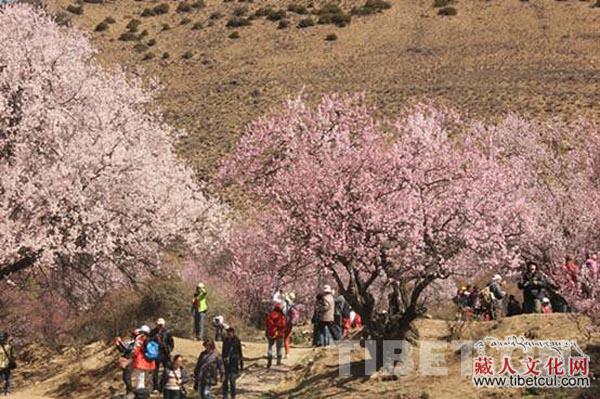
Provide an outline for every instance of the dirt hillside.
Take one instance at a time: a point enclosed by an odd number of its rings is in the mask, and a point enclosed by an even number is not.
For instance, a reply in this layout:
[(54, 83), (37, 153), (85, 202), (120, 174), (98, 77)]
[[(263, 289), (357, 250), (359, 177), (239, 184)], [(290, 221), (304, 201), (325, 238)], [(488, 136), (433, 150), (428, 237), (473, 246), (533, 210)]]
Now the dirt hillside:
[[(595, 379), (593, 390), (577, 391), (528, 392), (499, 390), (495, 392), (479, 391), (474, 388), (468, 377), (461, 377), (459, 371), (460, 363), (455, 352), (456, 348), (450, 344), (443, 354), (449, 371), (447, 376), (422, 376), (414, 372), (397, 381), (381, 381), (376, 378), (368, 379), (355, 374), (360, 360), (364, 358), (364, 351), (354, 351), (351, 376), (340, 376), (338, 365), (338, 352), (334, 349), (293, 348), (291, 357), (286, 359), (283, 366), (275, 366), (270, 370), (266, 369), (265, 351), (267, 346), (261, 342), (245, 342), (246, 370), (239, 382), (240, 398), (382, 398), (480, 399), (529, 398), (586, 398), (578, 394), (585, 393), (591, 395), (586, 397), (594, 399), (600, 398), (600, 387)], [(41, 362), (21, 368), (17, 374), (17, 392), (11, 398), (22, 399), (77, 398), (83, 399), (114, 398), (123, 390), (119, 372), (115, 364), (118, 352), (97, 342), (78, 352), (72, 351), (55, 357), (48, 363)], [(598, 376), (600, 357), (600, 340), (587, 341), (578, 328), (573, 318), (567, 315), (530, 315), (507, 318), (497, 322), (474, 322), (464, 326), (457, 337), (463, 340), (477, 339), (487, 336), (502, 338), (513, 334), (544, 339), (576, 339), (587, 354), (592, 357), (592, 369)], [(452, 324), (446, 321), (425, 319), (418, 322), (420, 336), (419, 347), (427, 340), (445, 341), (450, 335)], [(184, 356), (187, 368), (193, 368), (201, 346), (198, 342), (181, 339), (176, 339), (176, 351)]]
[[(65, 11), (76, 0), (46, 0), (51, 10), (65, 13), (73, 24), (89, 34), (100, 50), (99, 57), (104, 64), (118, 63), (134, 70), (141, 66), (143, 77), (156, 76), (164, 86), (159, 101), (170, 122), (187, 130), (191, 134), (182, 144), (182, 152), (204, 176), (212, 174), (221, 156), (235, 144), (245, 124), (301, 91), (312, 100), (326, 92), (366, 92), (385, 113), (392, 113), (408, 102), (430, 99), (443, 102), (477, 116), (493, 118), (512, 112), (541, 116), (574, 117), (580, 115), (597, 118), (600, 114), (600, 8), (592, 8), (592, 1), (516, 0), (501, 1), (449, 0), (457, 11), (457, 16), (441, 17), (431, 0), (390, 0), (391, 8), (369, 16), (353, 16), (350, 24), (342, 28), (329, 24), (299, 29), (301, 19), (317, 17), (287, 11), (288, 1), (242, 1), (204, 0), (204, 8), (193, 8), (188, 12), (175, 12), (180, 1), (164, 0), (170, 7), (166, 14), (142, 17), (143, 10), (163, 3), (156, 0), (107, 0), (100, 4), (82, 3), (82, 15)], [(280, 20), (271, 21), (255, 13), (266, 6), (284, 12), (288, 27), (278, 30)], [(132, 19), (140, 20), (132, 41), (118, 40)], [(251, 25), (234, 28), (226, 27), (236, 13), (250, 20)], [(313, 5), (307, 12), (317, 12), (322, 2), (299, 1), (288, 3)], [(116, 20), (100, 33), (94, 30), (107, 17)], [(342, 1), (345, 12), (365, 1)], [(236, 40), (228, 37), (234, 30), (240, 35)], [(325, 40), (328, 34), (335, 34), (336, 40)]]

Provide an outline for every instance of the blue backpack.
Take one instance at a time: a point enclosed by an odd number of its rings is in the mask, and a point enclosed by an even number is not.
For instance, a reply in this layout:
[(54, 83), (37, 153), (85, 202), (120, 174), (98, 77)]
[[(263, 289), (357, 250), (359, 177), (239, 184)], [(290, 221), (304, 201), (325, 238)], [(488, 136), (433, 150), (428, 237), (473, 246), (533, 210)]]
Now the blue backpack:
[(160, 356), (160, 346), (158, 342), (154, 340), (148, 340), (145, 346), (144, 355), (146, 359), (146, 360), (153, 361), (158, 360)]

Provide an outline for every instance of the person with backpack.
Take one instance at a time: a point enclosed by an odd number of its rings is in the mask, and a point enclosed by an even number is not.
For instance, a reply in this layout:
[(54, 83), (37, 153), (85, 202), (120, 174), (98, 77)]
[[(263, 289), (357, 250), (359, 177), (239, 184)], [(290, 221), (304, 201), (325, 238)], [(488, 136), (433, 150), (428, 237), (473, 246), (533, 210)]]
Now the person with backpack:
[(321, 328), (320, 311), (321, 305), (320, 305), (323, 300), (323, 294), (319, 292), (316, 295), (314, 304), (314, 309), (313, 316), (311, 320), (313, 325), (312, 346), (318, 347), (322, 346), (321, 340)]
[(222, 315), (218, 315), (213, 318), (213, 325), (215, 329), (215, 340), (216, 342), (221, 341), (223, 341), (224, 336), (224, 332), (227, 328), (228, 327), (225, 323), (224, 318)]
[(545, 283), (543, 278), (539, 271), (536, 263), (530, 262), (527, 266), (522, 275), (521, 281), (518, 284), (518, 288), (523, 291), (523, 313), (541, 313), (541, 299), (543, 296), (543, 290), (545, 287)]
[(295, 300), (295, 294), (292, 292), (285, 295), (285, 305), (286, 325), (286, 330), (284, 338), (285, 359), (289, 356), (291, 344), (292, 333), (293, 327), (297, 325), (299, 321), (300, 317), (299, 310), (294, 302)]
[(205, 350), (200, 354), (194, 370), (194, 389), (200, 393), (201, 399), (214, 399), (211, 391), (212, 387), (218, 383), (219, 379), (223, 379), (224, 373), (224, 368), (223, 361), (216, 348), (214, 340), (210, 339), (204, 340), (203, 345)]
[(132, 385), (136, 397), (149, 397), (152, 390), (152, 376), (153, 372), (156, 367), (156, 360), (159, 359), (160, 353), (159, 344), (155, 341), (150, 339), (151, 330), (147, 325), (143, 325), (139, 330), (140, 334), (136, 337), (132, 354)]
[(335, 306), (334, 311), (334, 321), (332, 324), (332, 335), (335, 340), (341, 340), (343, 337), (343, 333), (344, 319), (350, 317), (350, 306), (343, 295), (341, 294), (335, 298), (334, 302)]
[(187, 399), (187, 394), (186, 385), (189, 381), (189, 375), (187, 371), (183, 366), (183, 359), (181, 355), (175, 355), (169, 363), (169, 366), (165, 367), (161, 379), (160, 387), (163, 393), (163, 399)]
[(17, 366), (16, 360), (13, 347), (10, 341), (10, 336), (8, 333), (0, 334), (0, 377), (3, 381), (3, 394), (7, 397), (10, 393), (11, 387), (11, 383), (10, 381), (12, 372)]
[(237, 393), (236, 382), (244, 368), (242, 346), (241, 342), (235, 333), (235, 329), (231, 326), (226, 329), (222, 350), (222, 357), (224, 365), (224, 377), (222, 389), (223, 399), (227, 399), (230, 393), (232, 399), (235, 399)]
[(194, 328), (196, 340), (202, 340), (204, 337), (204, 322), (206, 314), (208, 309), (207, 300), (207, 291), (204, 283), (199, 283), (196, 288), (193, 299), (192, 308), (192, 312), (194, 319)]
[(153, 372), (153, 384), (155, 392), (160, 390), (159, 376), (161, 364), (163, 366), (163, 370), (170, 366), (171, 354), (175, 346), (173, 337), (169, 330), (166, 327), (166, 322), (164, 318), (159, 318), (156, 323), (156, 327), (150, 332), (150, 339), (156, 341), (159, 346), (159, 355), (157, 360), (156, 358), (156, 366)]
[(277, 365), (281, 365), (283, 345), (287, 326), (286, 316), (283, 311), (283, 303), (279, 302), (276, 302), (271, 312), (268, 314), (266, 322), (266, 336), (268, 340), (267, 361), (267, 368), (270, 368), (272, 364), (273, 354), (273, 347), (276, 346)]
[(116, 337), (115, 343), (117, 350), (122, 354), (118, 361), (119, 368), (123, 369), (122, 370), (122, 380), (125, 386), (127, 395), (133, 392), (132, 381), (131, 383), (132, 369), (132, 356), (136, 338), (140, 333), (140, 329), (136, 329), (132, 331), (130, 339), (125, 341), (120, 337)]
[(480, 291), (480, 301), (483, 314), (485, 320), (496, 320), (500, 317), (499, 312), (501, 302), (505, 295), (505, 293), (502, 287), (502, 278), (499, 274), (493, 275), (493, 277), (491, 282)]
[(321, 302), (317, 304), (319, 311), (320, 328), (319, 339), (322, 346), (329, 346), (330, 344), (332, 325), (334, 323), (335, 303), (332, 287), (328, 285), (324, 285), (323, 290), (323, 298)]

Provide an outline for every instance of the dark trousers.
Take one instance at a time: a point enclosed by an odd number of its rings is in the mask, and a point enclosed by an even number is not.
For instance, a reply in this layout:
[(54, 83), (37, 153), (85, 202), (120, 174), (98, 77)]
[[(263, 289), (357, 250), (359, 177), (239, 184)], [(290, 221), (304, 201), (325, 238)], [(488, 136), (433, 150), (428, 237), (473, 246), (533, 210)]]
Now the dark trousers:
[(163, 389), (163, 399), (186, 399), (186, 395), (184, 393), (179, 390), (169, 390), (165, 389), (164, 391)]
[(199, 312), (196, 310), (194, 310), (194, 327), (195, 335), (197, 340), (201, 340), (204, 339), (204, 321), (206, 313), (207, 312)]
[(131, 381), (132, 373), (132, 367), (131, 362), (128, 366), (123, 369), (122, 375), (122, 379), (125, 385), (127, 394), (128, 393), (133, 392), (133, 389)]
[(214, 397), (212, 394), (211, 390), (212, 386), (211, 384), (206, 384), (200, 383), (199, 390), (201, 399), (213, 399)]
[(1, 371), (0, 372), (0, 379), (3, 380), (3, 393), (7, 395), (10, 391), (10, 386), (11, 370), (7, 368)]
[(223, 396), (224, 399), (227, 399), (229, 393), (231, 398), (235, 399), (237, 392), (236, 385), (236, 381), (239, 376), (239, 372), (232, 372), (226, 370), (225, 373), (222, 390)]
[(170, 365), (169, 356), (170, 355), (165, 355), (167, 356), (163, 359), (156, 361), (156, 367), (153, 372), (153, 386), (155, 390), (157, 390), (161, 391), (163, 389), (160, 385), (159, 374), (160, 376), (160, 369), (161, 363), (164, 371)]

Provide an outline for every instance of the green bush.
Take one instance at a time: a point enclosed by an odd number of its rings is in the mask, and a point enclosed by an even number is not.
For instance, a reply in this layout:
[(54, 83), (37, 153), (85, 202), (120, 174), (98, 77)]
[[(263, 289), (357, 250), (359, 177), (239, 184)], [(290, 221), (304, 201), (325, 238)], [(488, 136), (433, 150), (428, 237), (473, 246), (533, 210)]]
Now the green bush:
[(136, 19), (132, 19), (126, 26), (127, 29), (131, 32), (137, 32), (139, 27), (141, 23), (141, 21)]
[(82, 15), (84, 10), (83, 11), (83, 7), (79, 5), (70, 5), (65, 9), (69, 12), (73, 14), (80, 15)]
[(280, 20), (278, 25), (277, 28), (278, 29), (285, 29), (289, 27), (289, 21), (284, 19), (282, 20)]
[(168, 52), (164, 52), (162, 56), (162, 59), (166, 59), (170, 58), (170, 54)]
[(133, 50), (139, 53), (140, 53), (144, 52), (148, 50), (148, 46), (142, 43), (138, 43), (134, 45)]
[(192, 5), (186, 2), (181, 2), (183, 3), (179, 3), (176, 9), (176, 12), (181, 13), (188, 12), (192, 11)]
[(234, 28), (247, 26), (251, 25), (251, 23), (247, 18), (239, 17), (233, 17), (227, 22), (226, 27), (230, 28)]
[(162, 26), (162, 31), (166, 31), (170, 29), (170, 25), (166, 23), (163, 23)]
[(191, 19), (189, 18), (184, 18), (180, 21), (180, 25), (184, 25), (187, 24), (191, 22)]
[(327, 35), (325, 39), (327, 41), (333, 41), (337, 40), (338, 37), (337, 36), (335, 33), (331, 33)]
[(197, 9), (204, 8), (206, 6), (204, 1), (202, 0), (196, 0), (198, 1), (194, 1), (191, 5), (192, 7)]
[(191, 29), (194, 30), (199, 30), (203, 29), (203, 23), (200, 21), (194, 23)]
[(442, 16), (453, 16), (457, 15), (457, 11), (456, 8), (452, 7), (445, 7), (439, 9), (438, 14)]
[(95, 30), (96, 32), (100, 32), (105, 31), (107, 30), (109, 26), (108, 23), (104, 22), (100, 22), (97, 26), (96, 24)]
[(116, 23), (116, 20), (112, 17), (110, 16), (105, 18), (104, 22), (108, 24), (112, 24)]
[(232, 32), (231, 32), (228, 37), (231, 39), (238, 39), (240, 38), (240, 34), (236, 31)]
[(213, 20), (219, 19), (223, 17), (223, 14), (217, 11), (211, 14), (209, 18)]
[(153, 8), (154, 13), (157, 15), (167, 14), (169, 12), (170, 8), (168, 4), (164, 3), (158, 5)]
[(193, 57), (193, 53), (190, 51), (186, 51), (182, 56), (183, 59), (191, 59)]
[(133, 41), (138, 40), (138, 37), (132, 32), (124, 32), (119, 36), (118, 40), (123, 41)]
[(298, 14), (303, 15), (307, 14), (308, 12), (307, 8), (303, 5), (291, 3), (291, 4), (288, 5), (288, 11), (291, 12)]
[(148, 35), (148, 31), (147, 30), (143, 30), (139, 35), (139, 37), (140, 39), (147, 36)]
[(305, 28), (314, 26), (315, 24), (314, 20), (311, 18), (304, 18), (300, 20), (298, 24), (298, 28)]
[(351, 20), (351, 16), (343, 11), (337, 4), (328, 3), (316, 12), (317, 15), (319, 15), (318, 22), (320, 24), (333, 24), (340, 27), (346, 26)]
[(155, 45), (156, 45), (157, 42), (156, 39), (153, 38), (151, 39), (147, 42), (147, 44), (150, 48), (151, 47)]
[(285, 18), (286, 16), (286, 12), (283, 10), (273, 10), (267, 15), (267, 19), (271, 21), (278, 21)]
[(142, 59), (143, 60), (150, 60), (154, 58), (155, 58), (155, 54), (152, 52), (147, 52)]
[(142, 11), (141, 16), (142, 17), (149, 17), (154, 16), (156, 15), (153, 9), (146, 8)]
[(105, 1), (103, 0), (83, 0), (83, 2), (93, 4), (101, 4)]

